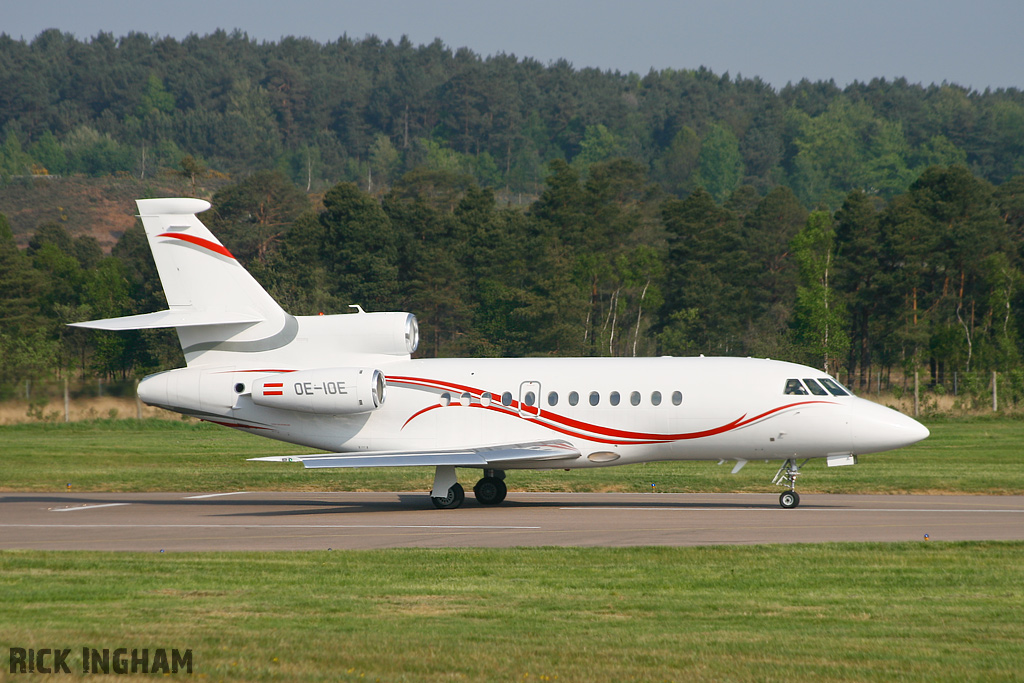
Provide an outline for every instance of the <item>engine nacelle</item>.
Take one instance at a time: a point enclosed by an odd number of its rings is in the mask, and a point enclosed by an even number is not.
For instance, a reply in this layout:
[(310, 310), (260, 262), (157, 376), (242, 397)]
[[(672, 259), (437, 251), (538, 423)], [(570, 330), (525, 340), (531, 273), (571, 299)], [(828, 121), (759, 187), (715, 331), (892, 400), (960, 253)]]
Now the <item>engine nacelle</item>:
[(386, 395), (386, 379), (380, 371), (372, 368), (321, 368), (267, 376), (255, 381), (252, 386), (251, 395), (253, 403), (260, 406), (325, 415), (340, 415), (364, 413), (374, 410), (384, 403)]
[(402, 312), (384, 312), (372, 313), (360, 312), (353, 314), (339, 314), (322, 316), (303, 316), (300, 320), (300, 336), (316, 342), (321, 352), (336, 355), (340, 353), (378, 355), (408, 356), (416, 351), (419, 341), (418, 323), (414, 315)]

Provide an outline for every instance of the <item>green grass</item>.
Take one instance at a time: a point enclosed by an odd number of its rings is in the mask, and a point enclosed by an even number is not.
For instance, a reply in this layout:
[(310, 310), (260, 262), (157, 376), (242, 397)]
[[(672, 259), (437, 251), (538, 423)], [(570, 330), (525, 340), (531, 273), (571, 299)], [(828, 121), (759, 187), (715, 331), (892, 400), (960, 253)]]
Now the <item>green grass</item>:
[[(843, 544), (752, 547), (404, 550), (359, 552), (180, 554), (1, 552), (0, 651), (6, 657), (9, 647), (69, 647), (71, 668), (81, 671), (81, 647), (191, 648), (196, 675), (209, 679), (440, 681), (610, 681), (711, 680), (758, 681), (1019, 680), (1024, 652), (1024, 543)], [(10, 670), (6, 660), (0, 660), (0, 680)]]
[[(192, 648), (196, 677), (214, 680), (557, 681), (846, 681), (1019, 680), (1024, 651), (1024, 543), (924, 543), (634, 548), (392, 550), (357, 552), (174, 554), (0, 551), (0, 680), (19, 678), (8, 674), (9, 647), (69, 647), (72, 671), (81, 671), (80, 648)], [(77, 491), (226, 490), (427, 490), (431, 474), (428, 469), (309, 471), (293, 464), (246, 462), (248, 456), (306, 452), (299, 448), (204, 424), (126, 420), (0, 427), (0, 485), (4, 490), (61, 491), (69, 481)], [(831, 468), (811, 463), (800, 480), (800, 491), (1024, 493), (1024, 421), (1002, 418), (932, 420), (932, 438), (900, 452), (864, 457), (857, 467)], [(570, 472), (511, 472), (512, 490), (590, 490), (659, 491), (770, 491), (775, 465), (753, 462), (736, 476), (711, 463), (663, 463)]]
[[(252, 456), (307, 453), (310, 450), (203, 423), (156, 420), (104, 420), (66, 424), (25, 424), (0, 427), (0, 491), (60, 491), (70, 482), (75, 491), (145, 491), (320, 490), (427, 490), (432, 484), (431, 468), (395, 468), (348, 470), (306, 470), (296, 463), (258, 463), (245, 461)], [(933, 436), (918, 445), (890, 453), (862, 456), (859, 466), (828, 468), (820, 460), (808, 463), (799, 482), (800, 492), (855, 493), (927, 493), (1024, 494), (1024, 460), (1019, 449), (1024, 440), (1024, 420), (1009, 418), (951, 418), (927, 422)], [(776, 491), (770, 482), (779, 464), (754, 461), (736, 475), (730, 475), (731, 463), (720, 467), (714, 463), (658, 463), (577, 471), (510, 472), (507, 481), (512, 491), (650, 491), (652, 482), (660, 492)], [(477, 472), (462, 472), (463, 483), (473, 484)]]

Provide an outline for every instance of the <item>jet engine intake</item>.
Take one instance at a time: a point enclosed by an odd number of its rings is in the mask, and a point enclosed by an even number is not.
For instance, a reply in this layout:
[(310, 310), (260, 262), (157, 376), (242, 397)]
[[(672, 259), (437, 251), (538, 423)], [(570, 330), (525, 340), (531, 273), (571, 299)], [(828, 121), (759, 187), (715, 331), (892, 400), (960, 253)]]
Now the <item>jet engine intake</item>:
[(365, 413), (374, 410), (382, 405), (386, 397), (387, 384), (385, 376), (378, 370), (370, 368), (322, 368), (267, 376), (255, 381), (250, 392), (254, 404), (267, 407), (326, 415), (341, 415)]

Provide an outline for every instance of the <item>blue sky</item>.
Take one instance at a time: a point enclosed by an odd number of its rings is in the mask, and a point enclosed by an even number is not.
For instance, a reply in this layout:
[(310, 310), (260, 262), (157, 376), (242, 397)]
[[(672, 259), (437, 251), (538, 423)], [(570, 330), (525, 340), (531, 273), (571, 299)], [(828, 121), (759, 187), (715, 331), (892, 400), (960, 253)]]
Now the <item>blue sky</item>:
[(255, 39), (275, 41), (286, 35), (306, 36), (322, 41), (372, 34), (397, 41), (404, 34), (418, 45), (439, 38), (453, 49), (465, 46), (482, 55), (505, 53), (535, 58), (544, 63), (564, 57), (576, 66), (645, 73), (650, 69), (707, 67), (716, 72), (758, 76), (778, 88), (804, 78), (835, 81), (840, 86), (877, 77), (905, 77), (916, 84), (951, 82), (977, 89), (1024, 86), (1024, 2), (1020, 0), (863, 0), (859, 2), (827, 0), (514, 0), (418, 0), (292, 0), (272, 3), (235, 0), (166, 0), (158, 3), (133, 0), (38, 0), (7, 3), (0, 18), (0, 32), (30, 40), (45, 28), (57, 28), (85, 40), (103, 30), (120, 36), (132, 31), (180, 38), (190, 33), (205, 34), (217, 29), (241, 29)]

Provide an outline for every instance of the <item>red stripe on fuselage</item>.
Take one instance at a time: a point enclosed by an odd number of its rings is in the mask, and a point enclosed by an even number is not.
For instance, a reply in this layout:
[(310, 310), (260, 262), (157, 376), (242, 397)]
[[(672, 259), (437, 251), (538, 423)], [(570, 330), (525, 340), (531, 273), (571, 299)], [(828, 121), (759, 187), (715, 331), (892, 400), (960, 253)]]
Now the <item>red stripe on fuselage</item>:
[[(797, 402), (777, 407), (750, 418), (745, 414), (726, 424), (710, 429), (697, 432), (666, 434), (630, 431), (610, 428), (574, 419), (546, 410), (539, 410), (539, 416), (532, 414), (528, 417), (519, 413), (519, 401), (512, 401), (510, 406), (495, 405), (485, 406), (478, 403), (469, 406), (483, 408), (534, 422), (559, 433), (602, 443), (623, 445), (630, 444), (651, 444), (704, 438), (728, 432), (757, 422), (781, 411), (800, 406), (815, 404), (835, 404), (831, 401), (814, 400)], [(479, 400), (481, 393), (489, 393), (476, 388), (445, 381), (411, 377), (389, 377), (389, 384), (403, 384), (434, 389), (450, 389), (468, 393)], [(418, 411), (403, 424), (403, 429), (415, 418), (433, 409), (443, 407), (439, 404)], [(458, 402), (453, 401), (450, 407), (462, 407)]]

